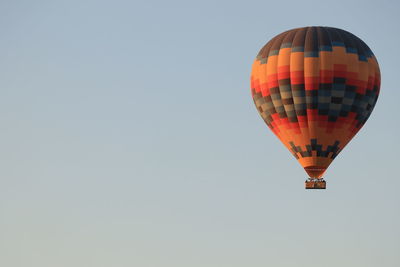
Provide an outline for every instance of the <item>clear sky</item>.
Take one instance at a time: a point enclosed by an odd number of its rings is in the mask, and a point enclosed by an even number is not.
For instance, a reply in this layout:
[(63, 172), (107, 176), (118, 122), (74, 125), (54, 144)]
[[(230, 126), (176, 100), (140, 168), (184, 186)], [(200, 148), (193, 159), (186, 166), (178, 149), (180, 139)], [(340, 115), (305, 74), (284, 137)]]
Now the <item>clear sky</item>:
[[(399, 124), (399, 82), (400, 4), (396, 1), (175, 1), (96, 1), (92, 0), (38, 1), (1, 0), (0, 9), (0, 266), (11, 267), (262, 267), (308, 266), (400, 267)], [(373, 114), (362, 130), (337, 158), (326, 173), (327, 191), (305, 191), (303, 182), (308, 177), (293, 157), (267, 128), (254, 107), (249, 90), (251, 65), (260, 48), (270, 39), (284, 30), (311, 25), (333, 26), (350, 31), (365, 41), (374, 52), (380, 64), (382, 75), (381, 94)]]

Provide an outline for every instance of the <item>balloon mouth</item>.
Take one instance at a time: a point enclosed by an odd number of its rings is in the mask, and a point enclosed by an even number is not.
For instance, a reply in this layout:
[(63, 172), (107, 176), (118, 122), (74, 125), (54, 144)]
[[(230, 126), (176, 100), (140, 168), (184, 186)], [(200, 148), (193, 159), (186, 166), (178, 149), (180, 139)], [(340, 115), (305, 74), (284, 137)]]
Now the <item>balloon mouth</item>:
[(304, 168), (307, 173), (310, 177), (311, 178), (317, 179), (321, 179), (322, 177), (322, 176), (326, 170), (326, 167), (320, 166), (309, 166)]

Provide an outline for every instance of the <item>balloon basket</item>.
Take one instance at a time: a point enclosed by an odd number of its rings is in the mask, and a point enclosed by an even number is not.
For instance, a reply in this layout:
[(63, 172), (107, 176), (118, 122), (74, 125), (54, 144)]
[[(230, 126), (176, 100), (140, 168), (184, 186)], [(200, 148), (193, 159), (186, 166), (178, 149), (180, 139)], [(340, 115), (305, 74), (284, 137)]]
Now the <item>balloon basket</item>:
[(305, 189), (326, 189), (326, 181), (322, 179), (309, 179), (305, 181)]

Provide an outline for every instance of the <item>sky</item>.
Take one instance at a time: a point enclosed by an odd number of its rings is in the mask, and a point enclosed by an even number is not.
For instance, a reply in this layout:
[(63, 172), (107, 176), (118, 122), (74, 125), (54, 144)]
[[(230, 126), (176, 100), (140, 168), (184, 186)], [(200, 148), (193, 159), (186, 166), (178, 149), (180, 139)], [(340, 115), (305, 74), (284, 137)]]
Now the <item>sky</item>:
[[(0, 266), (15, 267), (132, 267), (254, 267), (325, 266), (400, 267), (400, 206), (398, 159), (400, 129), (398, 75), (400, 71), (398, 47), (400, 37), (398, 33), (400, 4), (395, 1), (173, 1), (96, 1), (92, 0), (44, 1), (0, 0)], [(250, 74), (252, 62), (262, 46), (281, 31), (310, 25), (338, 27), (352, 32), (367, 43), (378, 59), (382, 76), (381, 93), (374, 111), (365, 126), (335, 160), (326, 173), (327, 190), (304, 190), (306, 174), (294, 158), (268, 129), (256, 111), (250, 95)]]

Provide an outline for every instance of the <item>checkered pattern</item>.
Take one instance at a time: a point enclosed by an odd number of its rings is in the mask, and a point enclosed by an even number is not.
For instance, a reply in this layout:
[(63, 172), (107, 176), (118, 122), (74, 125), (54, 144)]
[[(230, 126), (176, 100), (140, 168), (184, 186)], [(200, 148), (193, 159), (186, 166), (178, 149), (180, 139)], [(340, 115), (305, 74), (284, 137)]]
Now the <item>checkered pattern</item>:
[(336, 140), (332, 145), (328, 145), (324, 151), (323, 146), (323, 145), (318, 143), (317, 139), (310, 139), (310, 144), (306, 145), (306, 149), (305, 150), (300, 146), (296, 146), (291, 140), (289, 143), (291, 147), (291, 151), (293, 155), (294, 155), (296, 159), (299, 159), (299, 157), (313, 157), (313, 153), (311, 152), (315, 151), (317, 153), (315, 153), (317, 157), (322, 157), (334, 159), (338, 154), (340, 151), (339, 144), (340, 142)]
[[(335, 157), (367, 121), (377, 101), (380, 88), (380, 73), (378, 64), (375, 57), (369, 48), (361, 39), (346, 31), (339, 29), (327, 27), (307, 27), (290, 30), (280, 34), (267, 43), (261, 50), (257, 56), (253, 66), (251, 78), (251, 90), (254, 102), (262, 118), (269, 127), (278, 137), (295, 155), (304, 167), (313, 166), (326, 169)], [(319, 150), (309, 149), (318, 141)], [(336, 152), (330, 151), (329, 146), (333, 146)]]

